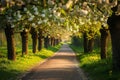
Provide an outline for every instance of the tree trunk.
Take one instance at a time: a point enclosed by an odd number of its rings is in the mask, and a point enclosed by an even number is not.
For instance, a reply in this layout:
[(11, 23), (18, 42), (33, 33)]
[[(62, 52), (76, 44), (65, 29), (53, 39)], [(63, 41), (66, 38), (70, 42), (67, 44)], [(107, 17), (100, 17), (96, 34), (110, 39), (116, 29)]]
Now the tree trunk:
[(37, 46), (38, 34), (36, 29), (32, 27), (30, 33), (31, 31), (32, 39), (32, 49), (33, 47), (32, 52), (35, 53), (37, 52)]
[(51, 43), (51, 38), (49, 38), (49, 42), (48, 45), (51, 46), (52, 46)]
[(9, 27), (8, 25), (5, 29), (5, 33), (7, 41), (7, 55), (9, 60), (13, 60), (14, 61), (16, 59), (15, 46), (14, 33), (14, 29)]
[(39, 52), (42, 48), (42, 30), (40, 29), (38, 29), (39, 33), (38, 34), (38, 50)]
[(102, 29), (100, 30), (101, 34), (101, 50), (100, 55), (101, 53), (101, 59), (106, 59), (107, 57), (107, 51), (108, 39), (109, 33), (108, 29)]
[(95, 45), (93, 45), (97, 47), (100, 48), (101, 40), (100, 41), (101, 37), (97, 36), (95, 39)]
[(54, 45), (57, 45), (57, 39), (55, 37), (55, 39), (54, 42), (55, 40)]
[(27, 55), (28, 53), (28, 32), (25, 30), (24, 29), (22, 33), (21, 31), (22, 44), (22, 55), (25, 55), (23, 54)]
[(54, 37), (54, 47), (56, 44), (56, 39)]
[(56, 40), (56, 45), (60, 44), (59, 43), (58, 37)]
[(51, 37), (51, 46), (54, 46), (54, 37)]
[(88, 51), (86, 52), (90, 52), (89, 53), (93, 51), (94, 45), (94, 38), (90, 38), (92, 39), (88, 40)]
[(120, 71), (120, 16), (118, 16), (114, 14), (112, 16), (108, 18), (108, 23), (110, 30), (112, 45), (112, 50), (113, 64), (113, 71)]
[(49, 40), (48, 36), (44, 38), (44, 47), (47, 48), (49, 47)]
[(84, 42), (84, 53), (88, 53), (88, 41), (87, 34), (85, 33), (83, 34)]

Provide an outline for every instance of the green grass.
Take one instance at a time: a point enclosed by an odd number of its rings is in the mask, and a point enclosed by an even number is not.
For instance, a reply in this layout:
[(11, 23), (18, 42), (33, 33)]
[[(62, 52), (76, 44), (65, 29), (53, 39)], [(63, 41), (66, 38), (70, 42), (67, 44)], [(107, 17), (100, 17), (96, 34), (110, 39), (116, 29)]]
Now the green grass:
[(38, 52), (35, 54), (32, 53), (31, 49), (29, 49), (29, 54), (25, 56), (22, 56), (21, 54), (21, 50), (18, 46), (17, 49), (17, 57), (16, 61), (13, 61), (7, 60), (6, 55), (6, 48), (4, 47), (0, 47), (0, 52), (1, 50), (0, 55), (1, 55), (0, 60), (0, 80), (15, 80), (17, 77), (18, 76), (31, 68), (38, 63), (49, 57), (53, 55), (55, 51), (56, 52), (60, 47), (60, 45), (58, 45), (54, 47), (49, 47), (48, 49), (44, 49), (44, 48), (39, 52)]
[(92, 53), (87, 54), (81, 53), (81, 50), (84, 50), (79, 47), (76, 47), (72, 45), (69, 46), (77, 53), (78, 62), (79, 60), (80, 64), (79, 64), (82, 69), (83, 67), (83, 70), (87, 73), (89, 78), (91, 78), (88, 80), (120, 80), (120, 73), (113, 73), (112, 70), (112, 60), (109, 54), (109, 57), (107, 59), (101, 60), (100, 57), (99, 51), (97, 51), (97, 49)]

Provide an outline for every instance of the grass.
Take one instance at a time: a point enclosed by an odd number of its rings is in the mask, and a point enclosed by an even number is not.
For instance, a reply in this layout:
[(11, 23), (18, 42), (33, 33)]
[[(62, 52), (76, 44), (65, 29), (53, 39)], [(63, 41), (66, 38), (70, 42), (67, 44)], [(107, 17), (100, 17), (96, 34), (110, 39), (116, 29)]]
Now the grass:
[(54, 47), (49, 47), (48, 49), (44, 49), (44, 48), (39, 52), (38, 52), (35, 54), (32, 53), (31, 49), (29, 49), (29, 54), (25, 56), (21, 56), (21, 51), (19, 50), (21, 50), (18, 46), (17, 51), (17, 57), (16, 61), (11, 61), (6, 58), (6, 49), (5, 47), (1, 47), (0, 50), (0, 56), (1, 54), (0, 61), (0, 80), (16, 80), (17, 76), (18, 76), (28, 70), (32, 67), (38, 63), (51, 56), (60, 48), (60, 45), (58, 45)]
[(92, 53), (86, 54), (82, 53), (83, 51), (81, 53), (81, 50), (84, 50), (79, 47), (75, 47), (77, 46), (70, 45), (71, 48), (77, 53), (77, 57), (80, 63), (81, 64), (79, 64), (82, 69), (83, 67), (83, 70), (87, 73), (89, 78), (91, 78), (88, 80), (120, 80), (120, 73), (113, 73), (112, 70), (112, 60), (110, 56), (106, 59), (101, 60), (100, 57), (99, 51), (97, 51), (97, 49)]

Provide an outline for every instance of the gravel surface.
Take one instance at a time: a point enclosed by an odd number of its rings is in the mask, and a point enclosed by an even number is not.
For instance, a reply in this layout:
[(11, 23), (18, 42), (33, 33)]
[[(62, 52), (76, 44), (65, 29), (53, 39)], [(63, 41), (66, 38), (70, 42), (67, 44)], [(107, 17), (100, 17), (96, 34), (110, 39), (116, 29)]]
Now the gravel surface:
[(35, 67), (26, 74), (19, 79), (20, 80), (88, 80), (86, 76), (84, 74), (82, 70), (82, 69), (79, 68), (78, 63), (76, 59), (76, 56), (72, 49), (66, 44), (64, 44), (58, 52), (52, 57), (46, 60), (46, 61), (39, 65)]

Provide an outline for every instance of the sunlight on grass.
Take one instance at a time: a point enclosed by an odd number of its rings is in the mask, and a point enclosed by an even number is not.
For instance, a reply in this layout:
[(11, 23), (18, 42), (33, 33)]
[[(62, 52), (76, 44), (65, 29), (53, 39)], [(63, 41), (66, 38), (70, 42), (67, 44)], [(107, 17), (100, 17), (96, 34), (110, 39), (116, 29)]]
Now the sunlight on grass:
[[(17, 57), (16, 61), (12, 61), (8, 60), (7, 59), (6, 57), (2, 57), (1, 59), (0, 57), (0, 80), (9, 80), (7, 79), (11, 80), (15, 80), (18, 75), (25, 72), (26, 71), (30, 69), (38, 63), (39, 63), (45, 59), (53, 55), (60, 47), (60, 45), (58, 45), (54, 47), (50, 47), (47, 49), (43, 48), (40, 52), (38, 52), (35, 54), (33, 54), (31, 50), (29, 50), (29, 54), (24, 56), (23, 57), (20, 51), (22, 49), (17, 48)], [(5, 52), (6, 50), (2, 48), (0, 48), (1, 51), (2, 49), (2, 53)], [(5, 56), (6, 56), (6, 53), (4, 53), (4, 55)], [(3, 55), (3, 54), (0, 54), (1, 55)]]
[(87, 63), (88, 64), (90, 64), (100, 60), (100, 59), (99, 55), (95, 54), (85, 54), (87, 55), (83, 55), (80, 61), (81, 63), (82, 61), (81, 66), (82, 66)]
[(77, 47), (73, 45), (70, 45), (71, 48), (76, 52), (79, 63), (80, 62), (79, 66), (84, 69), (84, 70), (87, 74), (90, 79), (88, 80), (120, 80), (120, 73), (113, 73), (112, 70), (112, 60), (110, 52), (109, 55), (107, 59), (105, 59), (101, 60), (100, 57), (100, 52), (96, 50), (98, 50), (99, 49), (94, 50), (96, 51), (92, 53), (86, 53), (88, 54), (81, 53), (82, 48), (81, 50), (80, 47)]

